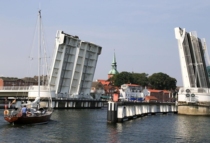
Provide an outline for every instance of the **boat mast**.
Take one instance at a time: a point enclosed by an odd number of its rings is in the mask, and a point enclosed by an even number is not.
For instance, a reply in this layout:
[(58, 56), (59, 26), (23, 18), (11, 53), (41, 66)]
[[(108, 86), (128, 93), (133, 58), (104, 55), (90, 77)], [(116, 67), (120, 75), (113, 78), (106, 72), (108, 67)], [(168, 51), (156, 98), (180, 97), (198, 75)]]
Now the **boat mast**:
[(41, 59), (41, 55), (40, 57), (41, 53), (41, 10), (39, 10), (39, 27), (38, 42), (39, 45), (38, 50), (38, 97), (40, 97), (40, 71)]

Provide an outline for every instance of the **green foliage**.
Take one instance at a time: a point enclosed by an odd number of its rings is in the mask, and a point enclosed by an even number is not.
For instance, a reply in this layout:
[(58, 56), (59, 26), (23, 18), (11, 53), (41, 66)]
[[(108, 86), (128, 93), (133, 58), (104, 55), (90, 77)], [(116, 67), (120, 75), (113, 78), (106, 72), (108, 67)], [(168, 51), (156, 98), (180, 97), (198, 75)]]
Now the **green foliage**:
[(113, 82), (111, 83), (114, 83), (114, 85), (119, 87), (123, 84), (130, 84), (128, 83), (136, 84), (144, 86), (147, 86), (149, 84), (148, 75), (149, 74), (143, 73), (132, 73), (126, 72), (122, 72), (118, 74), (113, 76), (113, 77), (108, 80)]
[(177, 81), (176, 79), (171, 77), (166, 74), (159, 72), (161, 73), (155, 73), (152, 75), (148, 77), (148, 74), (144, 73), (135, 73), (125, 72), (126, 71), (122, 72), (113, 76), (113, 77), (109, 79), (113, 84), (114, 85), (119, 87), (123, 84), (128, 84), (130, 83), (140, 85), (144, 87), (150, 85), (155, 89), (164, 90), (174, 90), (176, 89), (176, 85)]
[(149, 76), (149, 81), (151, 85), (152, 85), (154, 89), (167, 90), (176, 89), (176, 84), (177, 80), (176, 79), (171, 77), (166, 74), (159, 72), (161, 73), (154, 73), (153, 75)]
[(140, 85), (144, 87), (148, 85), (149, 83), (148, 74), (144, 73), (132, 73), (133, 79), (134, 79), (133, 83), (136, 84)]
[(132, 74), (128, 72), (121, 72), (121, 73), (114, 75), (112, 78), (114, 85), (120, 87), (122, 84), (133, 83), (134, 80)]

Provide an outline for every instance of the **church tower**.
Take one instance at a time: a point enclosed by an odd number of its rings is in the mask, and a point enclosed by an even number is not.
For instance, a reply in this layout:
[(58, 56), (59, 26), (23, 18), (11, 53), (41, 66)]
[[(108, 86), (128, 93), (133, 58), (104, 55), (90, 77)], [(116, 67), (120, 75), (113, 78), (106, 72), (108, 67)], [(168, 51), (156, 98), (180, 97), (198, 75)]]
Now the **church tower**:
[(112, 69), (109, 71), (108, 75), (108, 79), (112, 77), (114, 75), (118, 74), (119, 72), (117, 70), (117, 63), (116, 62), (115, 51), (114, 54), (112, 65)]

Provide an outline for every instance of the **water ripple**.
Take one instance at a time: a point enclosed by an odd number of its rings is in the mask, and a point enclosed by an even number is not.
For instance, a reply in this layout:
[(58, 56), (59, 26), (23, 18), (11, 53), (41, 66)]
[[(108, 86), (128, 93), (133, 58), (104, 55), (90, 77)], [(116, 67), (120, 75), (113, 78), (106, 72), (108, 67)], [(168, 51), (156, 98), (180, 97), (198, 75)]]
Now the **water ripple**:
[[(106, 110), (104, 107), (104, 109), (67, 110), (55, 110), (52, 116), (51, 120), (48, 124), (38, 125), (13, 125), (9, 124), (3, 119), (3, 115), (0, 115), (0, 142), (8, 143), (15, 142), (20, 143), (24, 142), (37, 143), (35, 142), (48, 143), (61, 143), (65, 142), (74, 143), (120, 143), (129, 142), (166, 143), (174, 143), (199, 142), (203, 143), (210, 142), (209, 134), (210, 130), (210, 122), (209, 117), (205, 117), (185, 116), (173, 114), (149, 116), (143, 117), (128, 121), (123, 123), (111, 124), (107, 123), (106, 119), (107, 115)], [(3, 113), (3, 110), (0, 110), (0, 113)]]

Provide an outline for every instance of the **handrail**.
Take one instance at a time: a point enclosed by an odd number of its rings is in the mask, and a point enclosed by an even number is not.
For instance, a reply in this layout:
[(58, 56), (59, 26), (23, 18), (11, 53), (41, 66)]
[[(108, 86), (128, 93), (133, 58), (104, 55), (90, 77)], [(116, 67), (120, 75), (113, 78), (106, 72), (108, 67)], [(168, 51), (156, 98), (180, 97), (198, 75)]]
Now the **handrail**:
[[(0, 91), (6, 90), (9, 91), (7, 90), (12, 91), (17, 90), (21, 91), (26, 90), (34, 90), (34, 87), (32, 86), (0, 86)], [(43, 86), (45, 87), (41, 89), (44, 90), (49, 90), (49, 89), (53, 90), (54, 89), (47, 87), (49, 86)]]
[(0, 86), (0, 90), (29, 90), (29, 87), (31, 86)]

